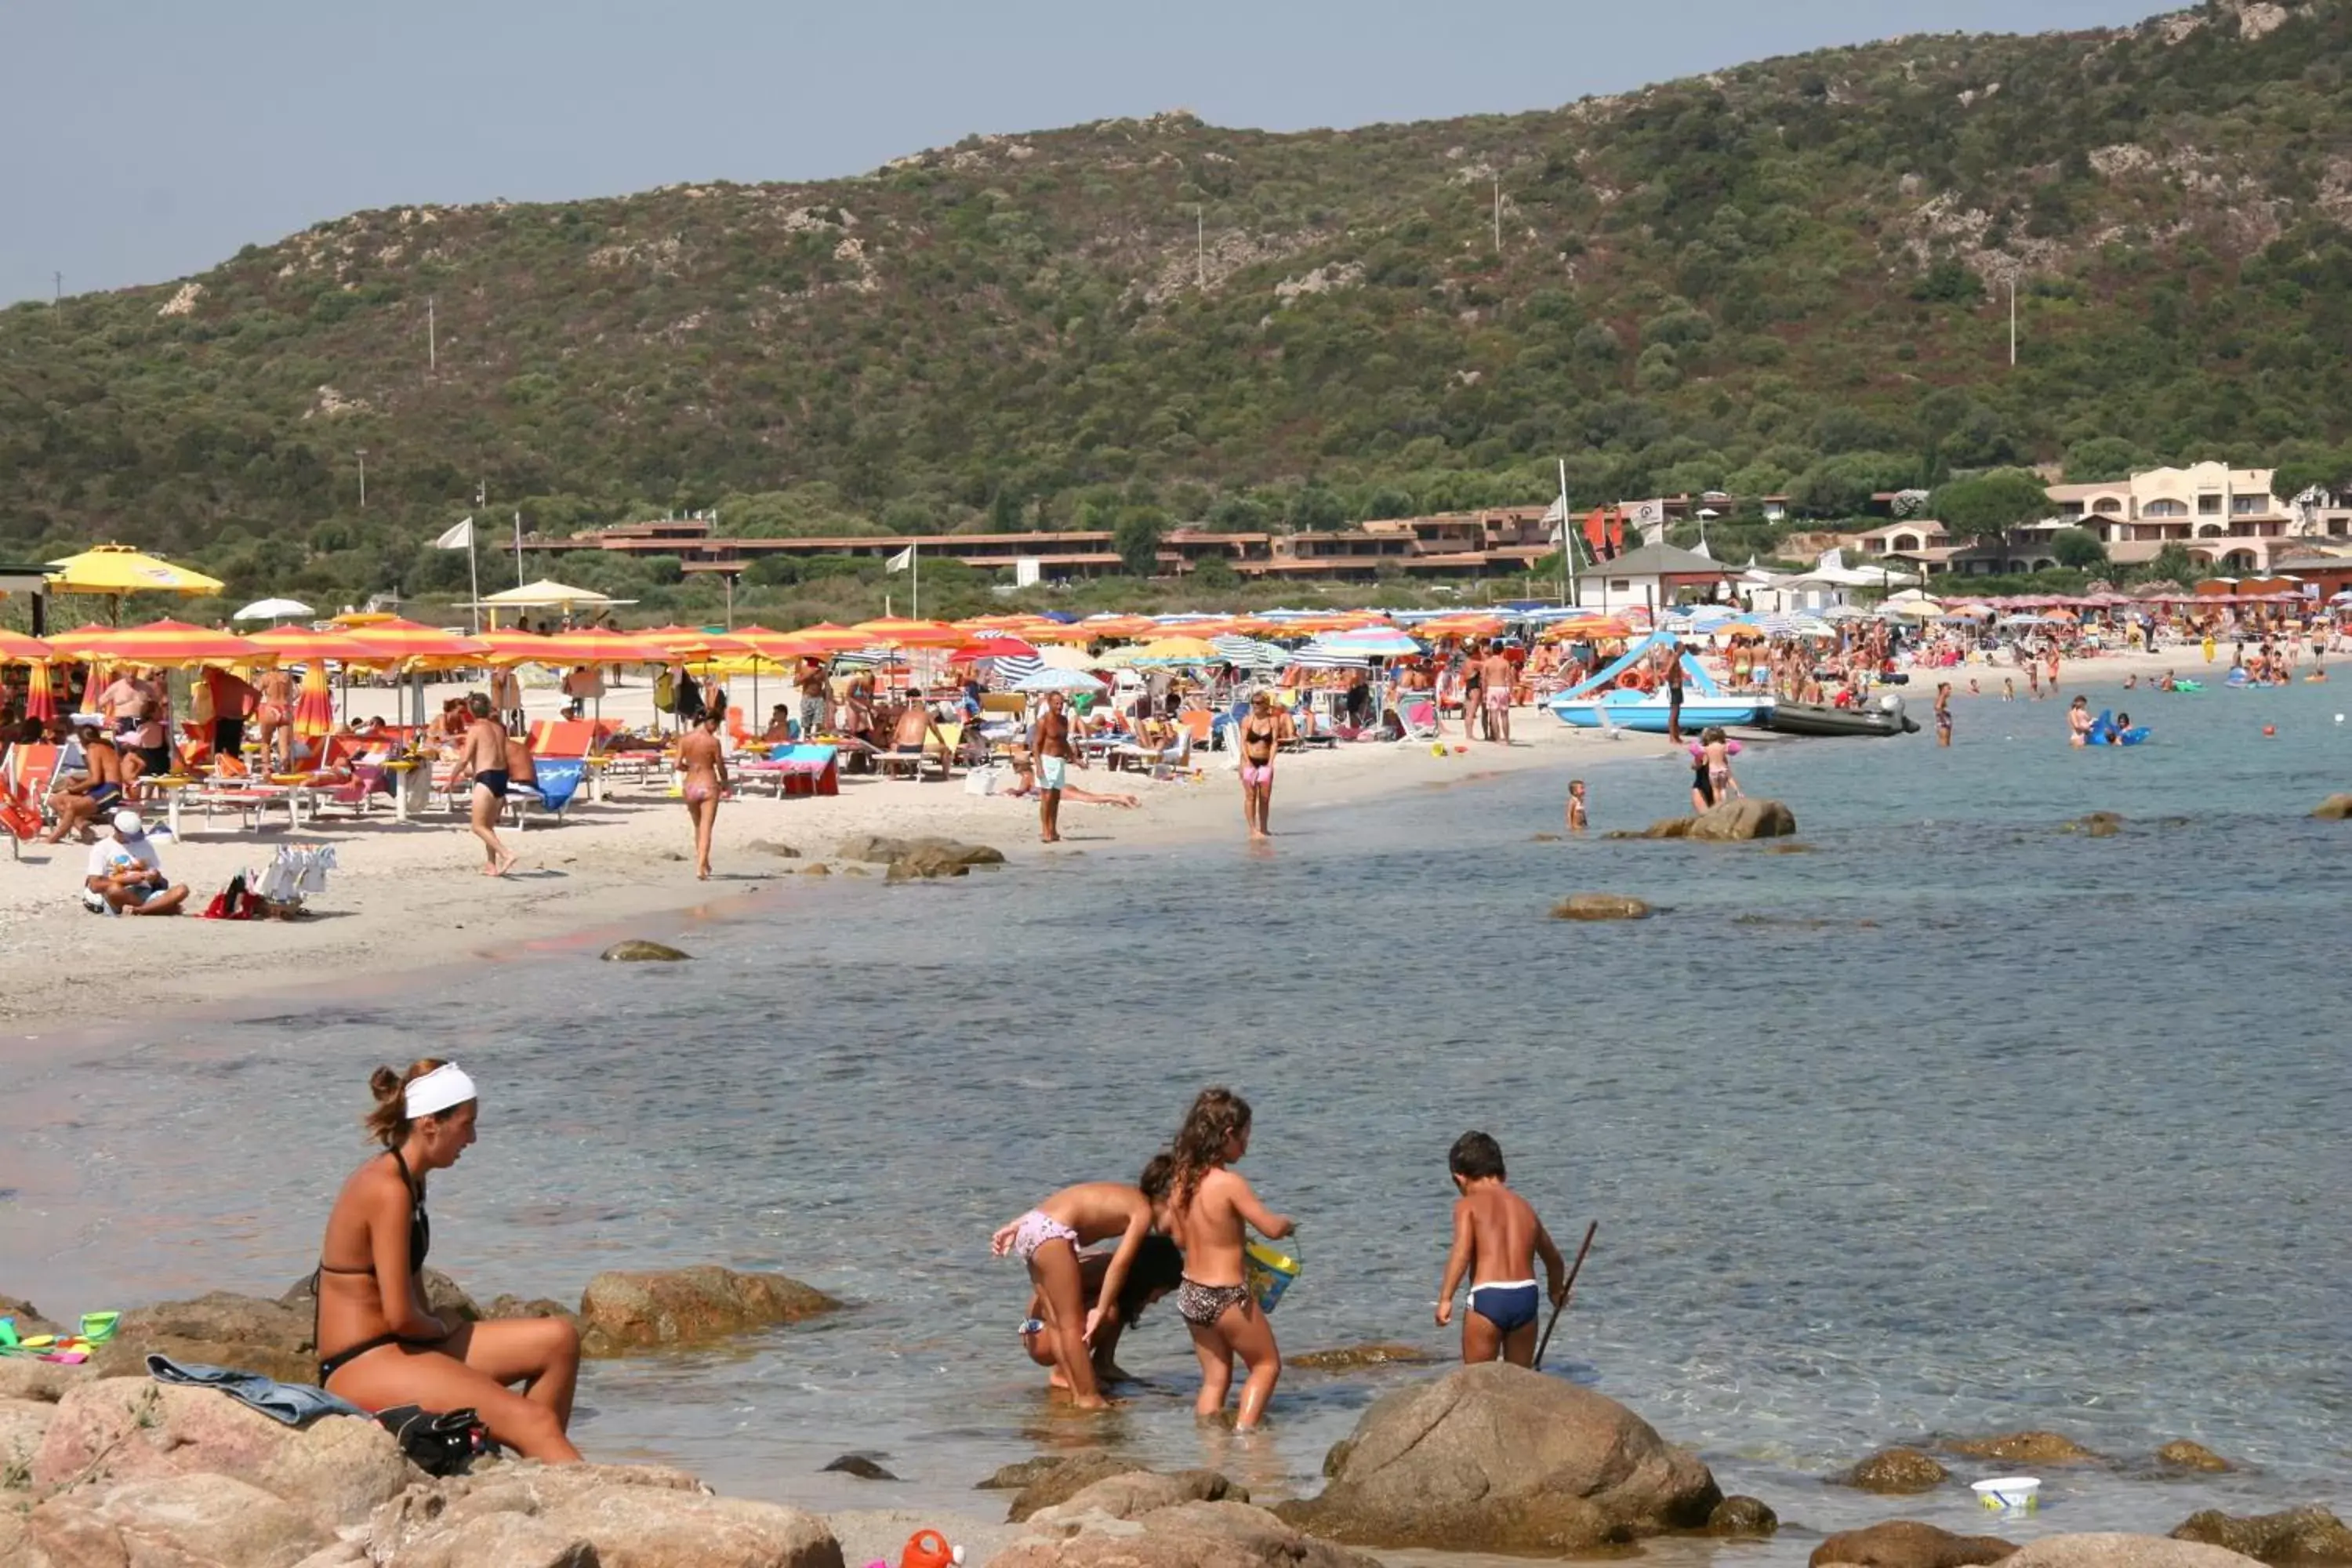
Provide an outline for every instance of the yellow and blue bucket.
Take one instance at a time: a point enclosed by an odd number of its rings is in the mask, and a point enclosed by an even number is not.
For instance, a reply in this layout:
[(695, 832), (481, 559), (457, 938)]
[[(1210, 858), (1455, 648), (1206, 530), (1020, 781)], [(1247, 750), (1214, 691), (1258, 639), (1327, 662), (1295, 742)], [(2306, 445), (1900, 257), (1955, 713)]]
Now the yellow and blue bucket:
[(1244, 1282), (1261, 1310), (1270, 1313), (1300, 1272), (1301, 1261), (1296, 1255), (1285, 1253), (1266, 1241), (1252, 1240), (1245, 1245), (1244, 1261)]

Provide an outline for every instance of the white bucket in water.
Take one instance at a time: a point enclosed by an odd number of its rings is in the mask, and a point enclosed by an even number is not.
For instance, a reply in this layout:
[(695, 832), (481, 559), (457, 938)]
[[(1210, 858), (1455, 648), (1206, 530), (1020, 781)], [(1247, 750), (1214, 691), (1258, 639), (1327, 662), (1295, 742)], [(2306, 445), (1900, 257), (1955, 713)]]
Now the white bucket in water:
[(1972, 1483), (1971, 1489), (1986, 1509), (2033, 1510), (2037, 1508), (2040, 1479), (2032, 1477), (2009, 1477), (1986, 1479)]

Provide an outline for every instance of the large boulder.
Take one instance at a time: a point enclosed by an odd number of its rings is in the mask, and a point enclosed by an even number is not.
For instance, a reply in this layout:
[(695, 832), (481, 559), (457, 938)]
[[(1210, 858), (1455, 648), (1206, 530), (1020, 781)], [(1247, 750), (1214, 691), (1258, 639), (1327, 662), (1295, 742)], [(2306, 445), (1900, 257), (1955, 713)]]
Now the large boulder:
[(2314, 818), (2339, 821), (2352, 819), (2352, 793), (2336, 793), (2326, 797), (2311, 814)]
[[(497, 1314), (483, 1308), (456, 1280), (437, 1270), (428, 1268), (421, 1271), (426, 1310), (447, 1323), (478, 1321)], [(297, 1314), (303, 1327), (304, 1348), (309, 1348), (310, 1326), (315, 1321), (317, 1275), (313, 1273), (294, 1283), (278, 1300), (278, 1303)]]
[(54, 1568), (189, 1568), (215, 1564), (242, 1568), (290, 1568), (333, 1541), (333, 1533), (314, 1518), (262, 1488), (226, 1474), (189, 1474), (134, 1482), (101, 1493), (79, 1491), (47, 1499), (31, 1511), (28, 1534)]
[(1459, 1368), (1431, 1383), (1398, 1391), (1371, 1405), (1328, 1467), (1331, 1481), (1317, 1499), (1281, 1506), (1282, 1517), (1311, 1533), (1366, 1545), (1551, 1554), (1676, 1529), (1703, 1529), (1722, 1495), (1706, 1467), (1691, 1455), (1670, 1446), (1633, 1413), (1594, 1391), (1504, 1363)]
[(1117, 1521), (1057, 1541), (1021, 1541), (990, 1559), (991, 1568), (1379, 1568), (1375, 1559), (1307, 1535), (1267, 1510), (1234, 1501), (1195, 1501), (1150, 1512), (1131, 1522)]
[(259, 1373), (282, 1382), (315, 1383), (311, 1306), (306, 1300), (299, 1307), (225, 1290), (189, 1300), (163, 1302), (123, 1311), (113, 1336), (93, 1353), (90, 1365), (100, 1378), (144, 1376), (147, 1354), (160, 1353), (178, 1362), (218, 1365)]
[(1809, 1568), (1821, 1568), (1826, 1564), (1853, 1564), (1859, 1568), (1966, 1568), (2000, 1562), (2018, 1550), (2012, 1542), (1993, 1536), (1962, 1536), (1925, 1522), (1898, 1520), (1830, 1535), (1810, 1554)]
[(2215, 1546), (2281, 1568), (2293, 1564), (2352, 1564), (2352, 1531), (2328, 1510), (2315, 1506), (2263, 1515), (2234, 1516), (2215, 1510), (2198, 1512), (2170, 1532), (2170, 1539)]
[[(444, 1530), (428, 1534), (388, 1561), (391, 1568), (481, 1568), (493, 1563), (501, 1568), (601, 1568), (596, 1545), (583, 1534), (517, 1511), (474, 1516)], [(362, 1548), (356, 1564), (371, 1563)], [(297, 1568), (314, 1568), (308, 1563)]]
[(2047, 1465), (2095, 1462), (2099, 1457), (2061, 1434), (2035, 1430), (1951, 1440), (1944, 1445), (1947, 1450), (1968, 1457), (2012, 1464)]
[(0, 1491), (28, 1484), (32, 1464), (57, 1410), (55, 1403), (42, 1400), (0, 1398)]
[(629, 939), (614, 944), (602, 952), (600, 958), (604, 961), (621, 963), (675, 963), (689, 961), (691, 955), (672, 946), (645, 939)]
[(1919, 1449), (1897, 1447), (1871, 1454), (1849, 1469), (1829, 1479), (1832, 1483), (1890, 1495), (1914, 1494), (1933, 1489), (1949, 1480), (1949, 1472), (1937, 1461)]
[(394, 1437), (373, 1419), (325, 1416), (299, 1430), (267, 1417), (216, 1391), (160, 1384), (146, 1379), (92, 1380), (62, 1399), (34, 1458), (30, 1478), (36, 1488), (49, 1489), (203, 1475), (238, 1476), (299, 1510), (329, 1531), (356, 1523), (424, 1476), (404, 1458)]
[(1790, 837), (1797, 832), (1796, 819), (1790, 808), (1780, 801), (1742, 797), (1720, 804), (1692, 819), (1686, 837), (1696, 841), (1722, 842)]
[(835, 847), (834, 858), (845, 861), (892, 866), (908, 863), (942, 868), (936, 870), (910, 870), (907, 875), (960, 875), (975, 866), (1004, 864), (1005, 855), (994, 847), (935, 836), (900, 837), (865, 835), (844, 840)]
[(1607, 893), (1585, 892), (1571, 895), (1555, 903), (1550, 911), (1552, 919), (1586, 921), (1647, 920), (1654, 910), (1646, 901), (1633, 896)]
[(2128, 1533), (2086, 1532), (2053, 1535), (2036, 1540), (2004, 1560), (2001, 1568), (2254, 1568), (2253, 1560), (2219, 1547), (2168, 1538)]
[(1157, 1510), (1195, 1501), (1249, 1500), (1249, 1493), (1219, 1472), (1206, 1469), (1192, 1469), (1171, 1473), (1135, 1470), (1111, 1476), (1084, 1488), (1061, 1503), (1036, 1510), (1027, 1521), (1034, 1528), (1053, 1530), (1076, 1526), (1092, 1519), (1134, 1520)]
[(55, 1568), (52, 1561), (35, 1541), (27, 1517), (12, 1506), (0, 1506), (0, 1563), (14, 1568)]
[[(439, 1568), (509, 1559), (468, 1553), (470, 1548), (502, 1542), (546, 1555), (524, 1562), (561, 1561), (583, 1542), (601, 1568), (841, 1568), (841, 1550), (820, 1519), (796, 1509), (717, 1496), (684, 1472), (649, 1467), (562, 1466), (516, 1463), (417, 1487), (377, 1510), (367, 1524), (368, 1556), (393, 1568)], [(539, 1528), (494, 1521), (500, 1516), (530, 1521)]]
[(2155, 1459), (2159, 1465), (2172, 1468), (2216, 1473), (2226, 1472), (2235, 1468), (2230, 1462), (2206, 1447), (2192, 1440), (2178, 1439), (2165, 1444), (2156, 1451)]
[(88, 1364), (70, 1364), (47, 1362), (26, 1357), (0, 1358), (0, 1400), (33, 1400), (53, 1405), (91, 1376)]
[(584, 1328), (583, 1347), (590, 1354), (612, 1354), (640, 1347), (696, 1344), (757, 1329), (793, 1322), (839, 1308), (840, 1302), (782, 1275), (741, 1273), (716, 1266), (703, 1265), (668, 1270), (603, 1272), (592, 1278), (582, 1298), (579, 1316)]
[(28, 1300), (0, 1294), (0, 1315), (13, 1319), (19, 1337), (26, 1337), (61, 1332), (62, 1327), (45, 1318)]

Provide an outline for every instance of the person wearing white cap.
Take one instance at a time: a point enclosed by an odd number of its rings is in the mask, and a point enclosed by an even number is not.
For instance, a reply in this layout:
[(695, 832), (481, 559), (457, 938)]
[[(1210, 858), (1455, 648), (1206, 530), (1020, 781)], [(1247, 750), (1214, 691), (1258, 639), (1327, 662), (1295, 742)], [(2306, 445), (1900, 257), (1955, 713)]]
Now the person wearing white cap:
[(187, 885), (171, 883), (162, 868), (159, 855), (138, 813), (125, 808), (113, 813), (110, 834), (91, 847), (82, 895), (85, 907), (103, 914), (163, 915), (177, 913), (189, 895)]
[(316, 1281), (315, 1334), (320, 1386), (373, 1412), (411, 1404), (436, 1413), (472, 1408), (497, 1440), (527, 1457), (552, 1463), (578, 1462), (581, 1457), (567, 1437), (581, 1350), (577, 1330), (564, 1318), (446, 1322), (428, 1309), (422, 1272), (432, 1235), (425, 1202), (428, 1173), (453, 1166), (475, 1139), (478, 1093), (473, 1081), (457, 1065), (426, 1058), (402, 1073), (382, 1067), (369, 1079), (375, 1104), (364, 1124), (384, 1149), (348, 1178), (328, 1218)]

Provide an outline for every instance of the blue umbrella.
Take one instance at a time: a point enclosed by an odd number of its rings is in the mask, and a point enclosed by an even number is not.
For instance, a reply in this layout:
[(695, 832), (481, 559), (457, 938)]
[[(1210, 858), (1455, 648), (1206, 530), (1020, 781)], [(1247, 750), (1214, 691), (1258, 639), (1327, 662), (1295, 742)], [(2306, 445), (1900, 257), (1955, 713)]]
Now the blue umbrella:
[(1100, 693), (1109, 689), (1104, 682), (1087, 672), (1044, 667), (1013, 682), (1010, 689), (1024, 692), (1082, 691)]

